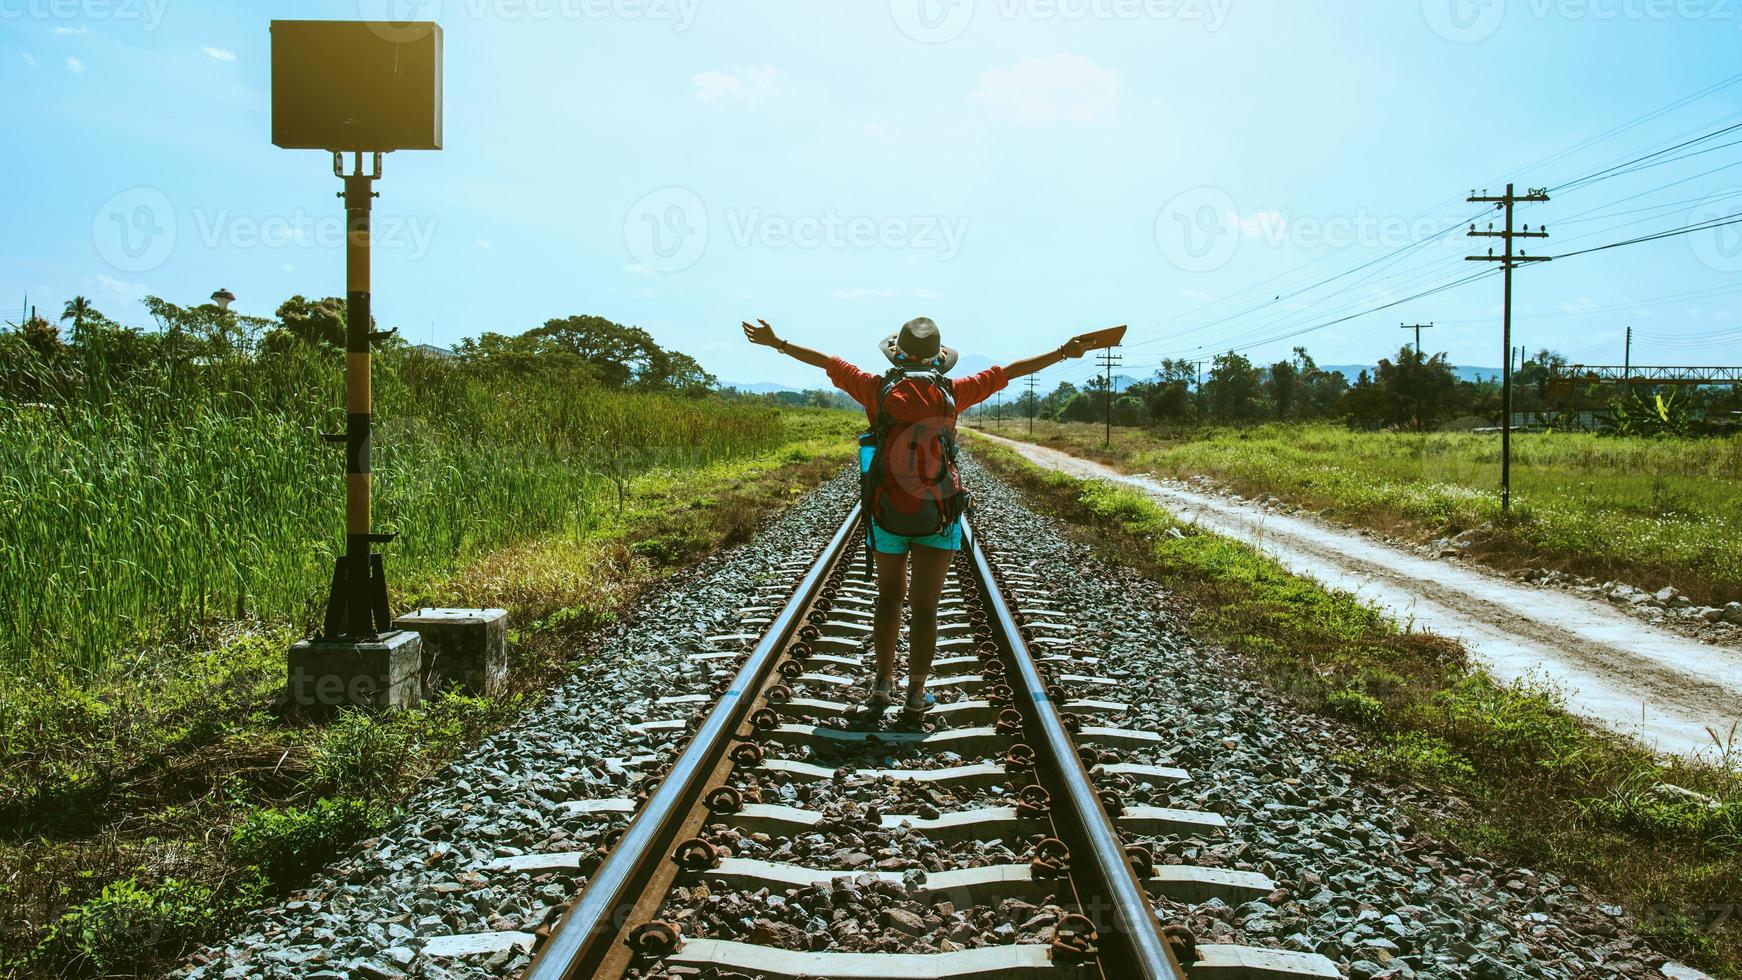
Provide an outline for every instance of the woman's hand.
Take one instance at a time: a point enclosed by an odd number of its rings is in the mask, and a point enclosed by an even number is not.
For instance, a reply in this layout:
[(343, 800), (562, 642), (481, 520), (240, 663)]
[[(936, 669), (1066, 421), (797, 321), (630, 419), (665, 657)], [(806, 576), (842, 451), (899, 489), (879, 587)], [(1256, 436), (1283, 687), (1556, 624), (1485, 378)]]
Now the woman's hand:
[(1079, 338), (1073, 338), (1059, 348), (1059, 353), (1063, 358), (1072, 359), (1080, 358), (1091, 349), (1089, 341)]
[(763, 346), (776, 347), (780, 346), (782, 342), (776, 335), (772, 327), (763, 320), (759, 319), (756, 326), (746, 321), (741, 323), (746, 339), (751, 343)]

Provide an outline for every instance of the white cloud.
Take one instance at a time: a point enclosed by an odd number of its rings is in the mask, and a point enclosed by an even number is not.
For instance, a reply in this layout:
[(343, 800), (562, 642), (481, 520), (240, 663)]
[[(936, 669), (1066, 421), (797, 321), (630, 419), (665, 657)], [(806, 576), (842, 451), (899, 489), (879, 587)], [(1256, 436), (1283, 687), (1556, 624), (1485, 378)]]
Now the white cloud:
[(54, 34), (61, 36), (81, 36), (90, 34), (88, 26), (81, 25), (76, 27), (64, 26), (57, 26), (54, 30)]
[(1021, 60), (1012, 69), (994, 68), (982, 77), (979, 88), (970, 95), (970, 100), (986, 107), (998, 120), (1023, 125), (1032, 125), (1064, 122), (1090, 124), (1109, 122), (1115, 117), (1118, 98), (1118, 78), (1114, 69), (1100, 67), (1079, 55), (1060, 53), (1046, 58)]
[(94, 278), (94, 283), (99, 290), (123, 300), (135, 301), (142, 300), (147, 293), (148, 287), (143, 283), (120, 280), (98, 272)]
[(82, 74), (86, 69), (85, 64), (78, 58), (70, 57), (66, 59), (66, 67), (75, 74)]
[(729, 72), (713, 71), (700, 72), (692, 76), (695, 97), (707, 102), (720, 102), (734, 100), (753, 105), (775, 92), (779, 83), (779, 74), (773, 66), (763, 65)]
[(885, 132), (885, 128), (882, 124), (874, 122), (866, 122), (862, 124), (862, 130), (865, 135), (875, 137), (881, 137)]
[(1559, 305), (1560, 311), (1568, 313), (1581, 313), (1595, 308), (1599, 305), (1591, 298), (1587, 296), (1582, 296), (1573, 302), (1564, 302)]
[(479, 249), (489, 250), (493, 249), (493, 243), (491, 240), (481, 238), (476, 240), (475, 244)]
[(1181, 295), (1186, 299), (1201, 303), (1210, 301), (1212, 298), (1211, 294), (1205, 292), (1193, 290), (1184, 290)]
[(286, 263), (280, 266), (281, 271), (288, 272), (293, 272), (295, 267), (292, 264)]
[(233, 62), (237, 61), (237, 54), (231, 50), (209, 46), (205, 46), (201, 48), (202, 52), (212, 59), (223, 62)]
[(653, 275), (655, 271), (645, 264), (635, 263), (624, 265), (624, 272), (637, 275)]
[(655, 290), (651, 288), (644, 287), (636, 291), (635, 297), (641, 299), (651, 299), (655, 298), (657, 294)]
[(33, 55), (26, 53), (22, 53), (21, 56), (25, 64), (30, 67), (36, 67), (38, 63)]

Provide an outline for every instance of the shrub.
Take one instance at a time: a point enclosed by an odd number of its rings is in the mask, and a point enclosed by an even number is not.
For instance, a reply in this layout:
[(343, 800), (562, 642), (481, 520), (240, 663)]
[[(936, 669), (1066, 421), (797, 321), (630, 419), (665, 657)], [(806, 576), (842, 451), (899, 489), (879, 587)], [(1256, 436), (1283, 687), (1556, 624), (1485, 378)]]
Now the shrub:
[(36, 963), (74, 964), (81, 972), (102, 975), (121, 969), (155, 952), (174, 952), (196, 935), (208, 930), (225, 914), (208, 887), (171, 878), (153, 887), (144, 887), (130, 877), (105, 886), (98, 896), (73, 907), (49, 927), (31, 958)]
[(1331, 693), (1326, 699), (1326, 710), (1332, 716), (1363, 728), (1380, 729), (1386, 725), (1386, 712), (1384, 704), (1376, 698), (1356, 690), (1342, 690)]
[(336, 794), (371, 799), (391, 789), (394, 782), (404, 770), (412, 748), (404, 732), (395, 721), (364, 710), (348, 709), (323, 734), (314, 756), (313, 767), (315, 779)]
[(386, 824), (387, 814), (385, 809), (357, 799), (323, 799), (308, 807), (263, 808), (250, 813), (232, 834), (233, 855), (239, 863), (255, 867), (274, 888), (283, 892), (335, 858), (341, 851), (357, 841), (377, 833)]
[(1420, 732), (1407, 732), (1393, 736), (1378, 754), (1376, 761), (1381, 768), (1399, 776), (1442, 782), (1454, 785), (1469, 786), (1476, 782), (1476, 772), (1469, 760), (1441, 738)]

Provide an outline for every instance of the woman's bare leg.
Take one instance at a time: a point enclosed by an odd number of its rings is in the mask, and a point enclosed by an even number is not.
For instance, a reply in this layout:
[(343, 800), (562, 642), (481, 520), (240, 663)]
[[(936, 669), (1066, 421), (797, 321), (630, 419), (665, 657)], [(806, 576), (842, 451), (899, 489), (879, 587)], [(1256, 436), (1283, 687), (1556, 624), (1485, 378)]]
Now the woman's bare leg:
[(874, 636), (876, 680), (889, 688), (893, 686), (895, 652), (900, 631), (905, 590), (908, 558), (905, 554), (886, 554), (878, 551), (875, 555), (878, 589), (875, 607)]
[(911, 614), (907, 706), (918, 707), (924, 703), (925, 687), (934, 657), (937, 634), (937, 615), (939, 599), (954, 552), (915, 545), (911, 548), (912, 558), (912, 579), (909, 592)]

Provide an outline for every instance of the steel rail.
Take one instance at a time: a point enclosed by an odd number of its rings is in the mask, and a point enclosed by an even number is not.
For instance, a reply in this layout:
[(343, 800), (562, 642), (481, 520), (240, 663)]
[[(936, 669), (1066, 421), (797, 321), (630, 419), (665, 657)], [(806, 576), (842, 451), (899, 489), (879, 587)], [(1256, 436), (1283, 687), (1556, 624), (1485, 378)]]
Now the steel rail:
[(627, 953), (626, 930), (649, 918), (664, 898), (664, 889), (650, 889), (647, 884), (668, 865), (681, 826), (697, 814), (702, 794), (724, 766), (727, 747), (748, 725), (748, 720), (777, 663), (827, 579), (854, 540), (861, 507), (855, 505), (698, 728), (684, 750), (541, 948), (523, 975), (527, 980), (592, 980), (609, 960), (617, 961)]
[(1101, 971), (1105, 977), (1177, 980), (1185, 978), (1117, 832), (1087, 772), (999, 586), (980, 542), (964, 517), (964, 545), (970, 553), (974, 575), (997, 639), (1009, 655), (1015, 675), (1009, 682), (1036, 752), (1037, 771), (1053, 797), (1052, 819), (1072, 848), (1071, 878), (1078, 891), (1080, 911), (1096, 924)]

